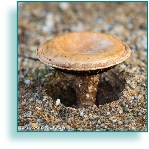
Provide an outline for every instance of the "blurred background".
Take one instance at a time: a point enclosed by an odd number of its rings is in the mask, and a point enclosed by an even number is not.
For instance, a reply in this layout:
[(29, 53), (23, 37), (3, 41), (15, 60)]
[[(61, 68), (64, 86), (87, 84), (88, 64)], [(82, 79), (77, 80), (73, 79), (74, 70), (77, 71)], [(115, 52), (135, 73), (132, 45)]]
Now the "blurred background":
[(19, 54), (29, 56), (36, 57), (35, 51), (40, 43), (57, 35), (69, 32), (82, 31), (92, 31), (106, 33), (116, 37), (129, 45), (132, 51), (141, 50), (146, 50), (146, 7), (147, 7), (145, 2), (18, 2), (18, 34)]

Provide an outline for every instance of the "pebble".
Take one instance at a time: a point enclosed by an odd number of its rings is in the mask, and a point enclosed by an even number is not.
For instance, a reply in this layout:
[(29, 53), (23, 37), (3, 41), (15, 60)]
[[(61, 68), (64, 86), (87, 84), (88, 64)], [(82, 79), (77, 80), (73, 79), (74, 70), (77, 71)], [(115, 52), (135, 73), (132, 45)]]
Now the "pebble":
[(123, 110), (121, 110), (120, 109), (119, 114), (122, 114), (123, 112)]
[(37, 46), (30, 46), (30, 50), (34, 52), (37, 48)]
[(38, 95), (37, 91), (35, 94), (34, 92), (34, 94), (35, 99)]
[(120, 66), (122, 69), (126, 68), (126, 65), (125, 64), (121, 64)]
[(29, 100), (30, 102), (34, 101), (34, 98), (30, 98)]
[(137, 114), (140, 116), (143, 114), (140, 112)]
[(137, 84), (135, 83), (137, 82), (132, 81), (130, 84), (131, 87), (134, 88), (135, 88)]
[(53, 30), (54, 26), (54, 14), (52, 12), (48, 12), (46, 18), (45, 24), (42, 28), (43, 31), (48, 32)]
[(103, 23), (103, 19), (102, 18), (98, 18), (97, 21), (98, 24), (102, 24)]
[(125, 124), (124, 127), (128, 128), (130, 126), (127, 124)]
[(107, 126), (105, 126), (105, 129), (107, 129)]
[(60, 105), (60, 99), (57, 99), (55, 104), (56, 106)]
[(130, 84), (130, 80), (125, 81), (129, 84)]
[(24, 80), (24, 83), (28, 85), (28, 83), (29, 85), (31, 81), (29, 80)]
[(118, 124), (121, 125), (124, 123), (122, 121), (118, 121)]
[(101, 121), (100, 120), (96, 121), (99, 123), (97, 124), (101, 124)]
[(77, 22), (79, 23), (73, 25), (71, 28), (73, 31), (83, 31), (84, 27), (84, 26), (81, 22)]
[(101, 126), (102, 128), (105, 127), (105, 124), (102, 123)]
[(26, 115), (26, 117), (31, 117), (32, 113), (32, 111), (28, 111)]
[(44, 128), (45, 131), (49, 131), (50, 128), (49, 125), (45, 125)]
[(82, 112), (81, 110), (79, 115), (82, 117), (83, 115), (83, 110)]
[(106, 77), (105, 80), (108, 81), (110, 79)]
[(61, 2), (60, 1), (59, 6), (62, 10), (65, 10), (69, 8), (69, 3), (67, 2)]
[(46, 101), (48, 98), (48, 96), (43, 96), (43, 101)]
[(139, 96), (134, 96), (134, 100), (135, 98), (137, 101), (138, 97)]
[(141, 99), (142, 97), (142, 95), (140, 95), (139, 94), (138, 99)]
[(126, 86), (126, 89), (130, 89), (130, 87), (128, 86)]
[(41, 119), (37, 119), (36, 122), (37, 123), (41, 123), (43, 121)]
[(111, 121), (113, 122), (114, 123), (118, 120), (115, 119)]
[(31, 124), (33, 128), (37, 128), (39, 126), (35, 123), (33, 123)]
[(42, 110), (42, 107), (36, 107), (37, 110)]
[(128, 108), (126, 107), (124, 107), (123, 110), (124, 112), (128, 112)]
[(93, 115), (93, 118), (97, 118), (97, 115)]

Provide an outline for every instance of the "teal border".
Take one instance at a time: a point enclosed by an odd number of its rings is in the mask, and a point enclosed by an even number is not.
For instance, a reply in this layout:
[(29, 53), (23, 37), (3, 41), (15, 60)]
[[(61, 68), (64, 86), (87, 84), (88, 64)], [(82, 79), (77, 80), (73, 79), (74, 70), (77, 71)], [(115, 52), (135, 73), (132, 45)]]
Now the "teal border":
[[(119, 138), (120, 133), (123, 134), (125, 132), (129, 132), (129, 135), (127, 136), (125, 135), (121, 138), (128, 140), (133, 139), (137, 139), (140, 137), (135, 133), (132, 132), (148, 132), (148, 90), (147, 93), (147, 125), (147, 130), (145, 131), (121, 131), (115, 130), (107, 131), (32, 131), (18, 131), (18, 4), (20, 2), (146, 2), (146, 7), (147, 11), (146, 18), (146, 26), (147, 44), (147, 73), (146, 71), (147, 79), (147, 89), (148, 87), (148, 1), (17, 1), (17, 18), (15, 18), (17, 22), (16, 25), (16, 31), (17, 47), (17, 52), (16, 50), (17, 55), (13, 57), (16, 57), (17, 69), (17, 74), (16, 72), (17, 78), (17, 96), (16, 98), (17, 102), (17, 107), (16, 106), (13, 106), (17, 108), (17, 112), (15, 115), (17, 115), (17, 123), (16, 128), (17, 132), (22, 133), (27, 132), (36, 132), (40, 133), (40, 136), (35, 138), (41, 138), (41, 133), (39, 132), (45, 132), (43, 133), (45, 137), (45, 133), (48, 132), (55, 132), (58, 136), (55, 137), (57, 138), (61, 137), (59, 135), (64, 133), (65, 132), (69, 132), (71, 136), (69, 137), (73, 138), (72, 133), (79, 134), (76, 132), (81, 132), (83, 134), (88, 132), (93, 135), (98, 133), (94, 133), (94, 132), (98, 132), (104, 132), (105, 134), (106, 139), (108, 137), (106, 136), (108, 132), (117, 132), (116, 135), (114, 135), (115, 138), (120, 139), (121, 137)], [(98, 136), (97, 138), (103, 139), (104, 137), (101, 137), (103, 136), (103, 133), (102, 134), (102, 136)], [(11, 53), (9, 57), (11, 61), (12, 54), (11, 56), (11, 54), (13, 53)], [(11, 103), (10, 108), (13, 104), (14, 105), (14, 103), (10, 102)], [(15, 30), (10, 32), (12, 33), (13, 32), (14, 35)], [(14, 16), (10, 19), (12, 20), (12, 18), (14, 19)], [(35, 136), (33, 135), (28, 138)], [(15, 13), (13, 12), (11, 15), (12, 15)], [(14, 137), (18, 138), (17, 136)], [(13, 39), (9, 40), (12, 42), (11, 40)], [(26, 133), (27, 136), (28, 133)], [(91, 137), (90, 135), (89, 139)], [(46, 139), (44, 137), (42, 138)], [(10, 51), (13, 52), (12, 50)], [(10, 73), (11, 75), (11, 70)], [(11, 96), (10, 99), (12, 98)], [(60, 132), (62, 133), (57, 133)], [(111, 134), (111, 136), (110, 139), (112, 136)], [(12, 132), (12, 130), (10, 131)], [(10, 133), (12, 134), (14, 133)], [(135, 136), (133, 135), (135, 134)], [(78, 139), (80, 139), (79, 137)], [(11, 50), (11, 47), (10, 48)], [(14, 53), (13, 54), (14, 56)], [(11, 62), (10, 63), (11, 65)], [(14, 83), (14, 80), (13, 81)], [(12, 88), (11, 89), (12, 91)], [(53, 133), (52, 134), (53, 136)]]
[(147, 40), (146, 38), (147, 42), (147, 47), (146, 51), (147, 51), (146, 61), (147, 65), (146, 70), (146, 82), (147, 80), (146, 85), (146, 92), (147, 98), (146, 96), (147, 101), (146, 105), (147, 109), (146, 116), (147, 114), (147, 125), (146, 123), (147, 127), (147, 133), (148, 131), (148, 3), (147, 1), (146, 10), (146, 27), (147, 31), (146, 29), (146, 34)]
[(17, 132), (19, 132), (18, 129), (18, 106), (19, 108), (18, 103), (18, 93), (19, 83), (18, 70), (18, 65), (19, 67), (18, 62), (19, 64), (18, 59), (18, 52), (19, 48), (18, 50), (19, 45), (18, 40), (18, 21), (19, 23), (18, 16), (19, 12), (18, 7), (19, 9), (18, 4), (20, 2), (17, 2)]
[(20, 2), (77, 2), (75, 3), (80, 2), (86, 2), (84, 3), (89, 2), (142, 2), (140, 3), (145, 2), (149, 2), (147, 1), (17, 1), (17, 3)]

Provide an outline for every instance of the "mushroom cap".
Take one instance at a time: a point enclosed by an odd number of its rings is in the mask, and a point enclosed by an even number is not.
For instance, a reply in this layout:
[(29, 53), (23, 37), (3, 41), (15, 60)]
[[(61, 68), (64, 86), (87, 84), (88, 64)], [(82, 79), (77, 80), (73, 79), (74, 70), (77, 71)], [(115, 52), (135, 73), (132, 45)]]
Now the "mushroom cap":
[(65, 35), (60, 35), (44, 42), (38, 47), (37, 51), (37, 55), (40, 60), (48, 66), (60, 69), (71, 71), (87, 71), (98, 70), (111, 67), (120, 63), (124, 61), (130, 56), (131, 52), (131, 51), (128, 46), (117, 39), (116, 38), (106, 34), (93, 32), (72, 32), (74, 33), (63, 34)]

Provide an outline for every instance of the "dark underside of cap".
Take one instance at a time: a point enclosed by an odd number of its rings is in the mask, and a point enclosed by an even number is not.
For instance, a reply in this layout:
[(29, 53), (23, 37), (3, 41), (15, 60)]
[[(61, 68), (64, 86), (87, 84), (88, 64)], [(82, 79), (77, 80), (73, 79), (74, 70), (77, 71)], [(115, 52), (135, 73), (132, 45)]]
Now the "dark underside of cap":
[(68, 73), (68, 74), (77, 75), (83, 76), (87, 75), (85, 76), (100, 74), (104, 72), (108, 72), (106, 71), (110, 70), (116, 66), (116, 65), (112, 66), (107, 68), (94, 70), (88, 71), (76, 71), (64, 69), (54, 68), (57, 70), (61, 72)]

